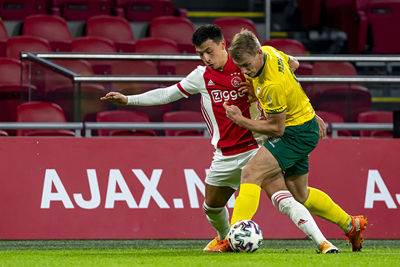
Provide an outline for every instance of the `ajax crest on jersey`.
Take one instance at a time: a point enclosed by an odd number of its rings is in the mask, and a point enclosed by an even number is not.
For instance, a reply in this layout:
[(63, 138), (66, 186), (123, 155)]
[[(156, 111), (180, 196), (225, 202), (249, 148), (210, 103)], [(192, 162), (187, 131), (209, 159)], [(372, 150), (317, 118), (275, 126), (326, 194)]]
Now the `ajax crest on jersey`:
[(233, 224), (230, 229), (227, 238), (230, 245), (233, 251), (240, 252), (254, 252), (262, 245), (263, 239), (262, 232), (258, 224), (250, 220), (242, 220)]

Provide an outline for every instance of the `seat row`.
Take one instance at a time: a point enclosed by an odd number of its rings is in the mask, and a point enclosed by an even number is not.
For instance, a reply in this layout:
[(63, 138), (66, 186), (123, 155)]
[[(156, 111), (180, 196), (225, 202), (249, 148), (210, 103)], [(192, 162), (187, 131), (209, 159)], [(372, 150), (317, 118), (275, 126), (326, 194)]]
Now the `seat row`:
[(384, 54), (395, 54), (400, 53), (400, 27), (396, 26), (400, 24), (400, 1), (396, 0), (297, 0), (298, 5), (302, 18), (302, 23), (305, 28), (310, 29), (318, 29), (325, 25), (331, 27), (339, 28), (347, 34), (348, 49), (350, 53), (360, 54), (366, 51), (368, 45), (372, 47), (370, 49), (373, 53)]
[[(58, 104), (47, 102), (27, 102), (18, 106), (17, 117), (17, 122), (58, 122), (60, 123), (67, 122), (62, 108)], [(109, 111), (104, 111), (96, 113), (96, 122), (150, 122), (150, 118), (144, 113), (136, 111), (113, 110)], [(163, 122), (204, 122), (201, 112), (191, 111), (171, 111), (163, 114)], [(393, 113), (384, 111), (366, 111), (358, 114), (357, 122), (366, 123), (393, 123)], [(157, 136), (155, 130), (119, 130), (105, 129), (103, 130), (98, 130), (98, 136)], [(19, 136), (75, 136), (74, 132), (67, 130), (17, 130), (16, 135)], [(204, 136), (204, 131), (194, 130), (165, 130), (164, 136)], [(343, 118), (340, 114), (324, 111), (315, 111), (328, 125), (335, 122), (344, 122)], [(367, 136), (374, 137), (389, 137), (393, 136), (393, 132), (376, 130), (374, 131), (362, 130), (359, 134), (363, 137)], [(345, 130), (340, 130), (338, 136), (352, 136), (352, 132)], [(0, 130), (0, 136), (8, 136), (7, 132)], [(328, 135), (331, 135), (331, 128), (328, 126)]]
[(171, 15), (186, 16), (186, 10), (174, 8), (172, 1), (168, 0), (28, 0), (2, 0), (0, 3), (0, 16), (5, 20), (22, 20), (26, 17), (33, 14), (51, 14), (63, 17), (66, 21), (85, 21), (90, 17), (96, 15), (115, 15), (126, 18), (131, 21), (144, 22), (148, 22), (153, 18), (160, 16)]
[[(63, 123), (67, 122), (63, 109), (57, 104), (49, 102), (34, 101), (32, 102), (28, 102), (18, 105), (17, 112), (17, 122), (42, 122)], [(96, 122), (150, 122), (149, 116), (145, 113), (137, 111), (119, 110), (97, 112), (95, 119)], [(201, 112), (184, 110), (186, 111), (172, 111), (164, 113), (162, 121), (165, 122), (204, 122)], [(115, 130), (105, 129), (103, 130), (98, 130), (98, 136), (157, 136), (156, 132), (153, 130)], [(16, 130), (16, 136), (74, 136), (75, 132), (68, 130)], [(163, 132), (164, 136), (204, 136), (204, 130), (188, 130), (170, 129)], [(5, 131), (0, 130), (0, 136), (6, 136), (10, 135)]]

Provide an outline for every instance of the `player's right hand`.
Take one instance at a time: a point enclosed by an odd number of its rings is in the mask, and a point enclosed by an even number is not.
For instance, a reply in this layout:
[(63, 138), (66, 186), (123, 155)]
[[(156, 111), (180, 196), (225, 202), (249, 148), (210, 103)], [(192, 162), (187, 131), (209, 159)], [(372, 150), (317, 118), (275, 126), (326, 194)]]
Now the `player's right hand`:
[(105, 101), (107, 101), (114, 104), (119, 105), (126, 105), (128, 102), (128, 97), (118, 92), (109, 92), (104, 96), (100, 98), (100, 100)]

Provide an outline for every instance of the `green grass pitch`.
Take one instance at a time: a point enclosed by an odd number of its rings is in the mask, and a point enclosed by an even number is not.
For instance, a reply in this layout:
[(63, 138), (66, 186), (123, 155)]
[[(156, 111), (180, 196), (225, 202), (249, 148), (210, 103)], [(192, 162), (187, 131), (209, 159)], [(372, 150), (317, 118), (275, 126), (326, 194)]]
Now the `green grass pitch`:
[(325, 255), (317, 254), (311, 240), (264, 240), (263, 246), (256, 253), (240, 253), (206, 254), (201, 250), (209, 240), (26, 240), (20, 241), (0, 240), (0, 267), (7, 266), (66, 266), (70, 267), (81, 266), (171, 266), (175, 267), (180, 266), (190, 267), (195, 266), (219, 267), (242, 266), (306, 266), (400, 266), (400, 240), (365, 240), (363, 252), (351, 253), (351, 248), (342, 240), (330, 240), (340, 248), (342, 253)]

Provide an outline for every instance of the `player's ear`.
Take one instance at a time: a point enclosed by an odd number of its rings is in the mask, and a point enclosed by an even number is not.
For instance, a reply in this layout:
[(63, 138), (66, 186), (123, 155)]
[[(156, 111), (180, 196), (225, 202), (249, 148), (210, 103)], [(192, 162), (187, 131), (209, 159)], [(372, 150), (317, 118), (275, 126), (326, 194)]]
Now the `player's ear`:
[(226, 42), (223, 38), (220, 42), (221, 47), (225, 50), (226, 46)]

